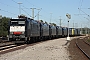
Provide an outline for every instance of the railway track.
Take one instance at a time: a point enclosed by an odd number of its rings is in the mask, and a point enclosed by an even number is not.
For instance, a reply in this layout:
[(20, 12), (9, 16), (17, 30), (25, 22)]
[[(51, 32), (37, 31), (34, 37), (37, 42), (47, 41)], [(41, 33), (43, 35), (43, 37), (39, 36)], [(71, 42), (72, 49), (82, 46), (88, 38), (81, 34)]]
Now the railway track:
[(26, 47), (26, 44), (21, 44), (17, 45), (11, 42), (2, 42), (4, 43), (0, 43), (0, 54), (8, 53), (9, 52), (21, 49), (22, 48)]
[(90, 60), (90, 44), (88, 44), (85, 40), (88, 40), (86, 39), (84, 40), (83, 38), (80, 38), (76, 40), (76, 44), (79, 49), (83, 52), (86, 57)]
[(17, 46), (13, 44), (10, 44), (6, 45), (0, 46), (0, 52), (2, 52), (10, 49), (11, 48), (15, 47)]
[(33, 43), (27, 44), (16, 44), (12, 42), (8, 41), (4, 41), (0, 43), (0, 54), (4, 54), (10, 52), (17, 50), (22, 49), (26, 47), (31, 46), (44, 42), (45, 41)]

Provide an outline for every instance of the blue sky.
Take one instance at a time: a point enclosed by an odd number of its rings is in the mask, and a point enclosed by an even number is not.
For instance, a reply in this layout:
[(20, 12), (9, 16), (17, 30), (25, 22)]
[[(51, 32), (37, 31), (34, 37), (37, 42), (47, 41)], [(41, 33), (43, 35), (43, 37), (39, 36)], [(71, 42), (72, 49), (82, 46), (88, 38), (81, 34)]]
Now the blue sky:
[(0, 9), (0, 14), (3, 16), (15, 18), (17, 18), (17, 17), (19, 14), (19, 4), (16, 3), (20, 2), (22, 3), (21, 6), (22, 10), (21, 8), (21, 14), (23, 14), (29, 17), (32, 16), (32, 10), (29, 8), (37, 8), (34, 10), (34, 14), (36, 17), (35, 18), (37, 21), (37, 17), (36, 14), (37, 16), (38, 10), (36, 9), (41, 9), (39, 19), (44, 21), (48, 21), (46, 22), (50, 23), (50, 18), (52, 23), (56, 23), (58, 26), (60, 23), (60, 15), (61, 17), (62, 21), (61, 19), (62, 24), (61, 25), (66, 27), (67, 25), (67, 20), (66, 13), (69, 13), (71, 16), (70, 23), (70, 27), (73, 27), (74, 24), (74, 27), (82, 27), (80, 26), (84, 27), (88, 27), (90, 28), (89, 24), (90, 22), (90, 16), (87, 15), (90, 15), (90, 9), (87, 8), (90, 8), (90, 0), (0, 0), (0, 7), (1, 11)]

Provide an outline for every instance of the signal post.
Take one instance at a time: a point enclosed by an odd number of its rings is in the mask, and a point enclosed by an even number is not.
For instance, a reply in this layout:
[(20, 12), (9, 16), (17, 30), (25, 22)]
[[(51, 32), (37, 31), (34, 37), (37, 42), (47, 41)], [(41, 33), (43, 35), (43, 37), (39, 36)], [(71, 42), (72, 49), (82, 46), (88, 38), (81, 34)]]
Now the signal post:
[(71, 19), (71, 15), (67, 13), (66, 16), (68, 19), (68, 31), (67, 42), (65, 45), (67, 45), (70, 40), (69, 33), (69, 20)]

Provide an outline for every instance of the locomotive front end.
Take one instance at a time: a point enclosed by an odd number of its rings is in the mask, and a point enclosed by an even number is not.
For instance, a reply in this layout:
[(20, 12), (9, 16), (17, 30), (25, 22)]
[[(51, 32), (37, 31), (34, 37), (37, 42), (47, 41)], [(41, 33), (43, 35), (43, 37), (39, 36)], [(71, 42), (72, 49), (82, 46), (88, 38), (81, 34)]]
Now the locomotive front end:
[(20, 41), (25, 40), (26, 36), (25, 38), (25, 32), (26, 34), (25, 29), (25, 24), (26, 20), (24, 19), (10, 19), (9, 27), (8, 34), (9, 32), (8, 36), (8, 40), (11, 41), (17, 41), (15, 40)]

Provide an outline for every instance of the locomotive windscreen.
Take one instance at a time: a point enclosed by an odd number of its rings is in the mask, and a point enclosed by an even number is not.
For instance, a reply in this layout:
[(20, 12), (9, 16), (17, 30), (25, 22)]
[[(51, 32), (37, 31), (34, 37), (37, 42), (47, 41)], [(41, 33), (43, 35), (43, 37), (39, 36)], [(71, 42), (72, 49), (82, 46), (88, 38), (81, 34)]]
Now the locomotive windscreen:
[(11, 19), (10, 24), (12, 26), (25, 26), (25, 20), (15, 19)]

